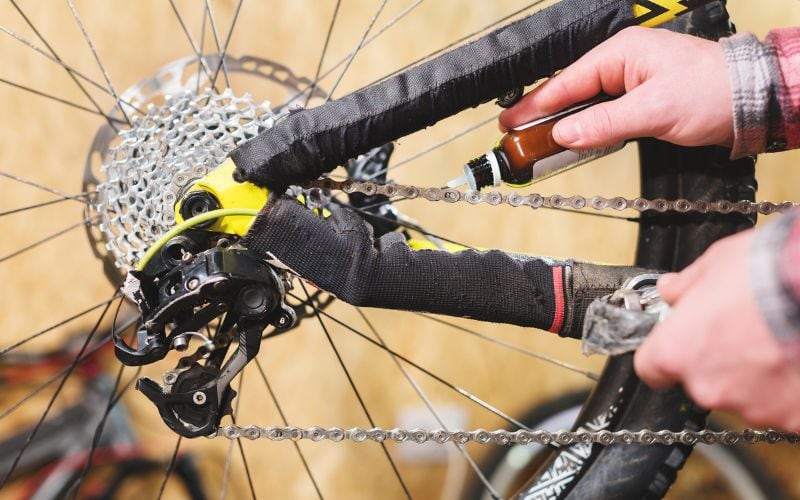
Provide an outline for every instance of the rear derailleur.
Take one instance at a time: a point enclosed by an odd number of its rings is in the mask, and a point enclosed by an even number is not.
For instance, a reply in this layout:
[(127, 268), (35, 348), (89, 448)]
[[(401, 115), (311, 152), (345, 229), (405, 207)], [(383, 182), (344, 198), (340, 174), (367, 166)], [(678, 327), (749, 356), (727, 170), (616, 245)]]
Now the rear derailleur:
[[(115, 333), (113, 337), (117, 358), (127, 366), (140, 366), (162, 361), (171, 350), (188, 353), (193, 346), (194, 351), (180, 359), (176, 367), (164, 374), (163, 385), (147, 377), (139, 379), (136, 386), (157, 408), (164, 422), (178, 434), (188, 437), (211, 435), (217, 430), (223, 417), (231, 413), (231, 403), (236, 394), (229, 384), (257, 354), (262, 340), (284, 332), (331, 303), (333, 298), (320, 291), (314, 292), (307, 301), (287, 300), (293, 276), (268, 264), (237, 243), (249, 228), (234, 225), (214, 226), (215, 221), (208, 221), (168, 240), (142, 270), (130, 272), (123, 287), (124, 294), (137, 304), (142, 314), (142, 322), (130, 341)], [(267, 195), (254, 186), (234, 182), (221, 167), (198, 181), (175, 206), (184, 220), (215, 209), (236, 207), (238, 203), (249, 200), (255, 206)], [(398, 228), (397, 215), (388, 198), (352, 196), (346, 205), (358, 212), (381, 234)], [(371, 178), (384, 181), (393, 146), (386, 145), (347, 163), (348, 173), (357, 180)], [(333, 204), (343, 203), (318, 190), (302, 190), (296, 195), (311, 208), (323, 213)], [(275, 330), (263, 334), (271, 325)], [(234, 341), (237, 346), (229, 356)]]
[[(163, 360), (170, 350), (187, 353), (191, 344), (197, 346), (192, 354), (181, 358), (176, 368), (164, 374), (164, 386), (147, 377), (137, 380), (137, 387), (157, 408), (164, 422), (178, 434), (188, 437), (207, 435), (216, 431), (223, 416), (231, 413), (231, 402), (236, 394), (230, 386), (232, 380), (259, 351), (263, 331), (271, 325), (277, 330), (290, 329), (296, 322), (295, 309), (284, 302), (285, 293), (292, 287), (289, 278), (224, 237), (200, 231), (188, 231), (169, 241), (143, 271), (131, 271), (126, 285), (127, 293), (141, 309), (143, 320), (135, 335), (135, 347), (118, 335), (114, 336), (116, 356), (127, 366), (140, 366)], [(227, 356), (234, 341), (237, 346), (231, 355)]]

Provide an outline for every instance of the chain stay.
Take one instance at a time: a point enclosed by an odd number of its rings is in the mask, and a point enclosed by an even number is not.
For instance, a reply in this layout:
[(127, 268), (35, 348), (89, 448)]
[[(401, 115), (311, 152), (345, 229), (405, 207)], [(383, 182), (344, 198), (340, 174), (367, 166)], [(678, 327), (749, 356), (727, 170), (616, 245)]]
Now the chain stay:
[(503, 430), (448, 431), (443, 429), (432, 430), (416, 429), (411, 430), (374, 428), (370, 429), (356, 427), (352, 429), (311, 427), (304, 428), (288, 426), (261, 427), (253, 425), (247, 426), (230, 425), (221, 427), (209, 437), (224, 437), (230, 440), (244, 438), (252, 440), (265, 439), (272, 441), (290, 440), (294, 441), (305, 440), (318, 441), (327, 440), (337, 442), (345, 441), (362, 442), (367, 441), (382, 442), (386, 441), (424, 443), (431, 442), (441, 444), (451, 442), (462, 444), (473, 442), (481, 444), (512, 445), (552, 445), (593, 444), (610, 445), (614, 444), (663, 445), (682, 444), (686, 445), (703, 444), (775, 444), (783, 442), (794, 444), (800, 443), (800, 433), (784, 433), (774, 430), (712, 431), (708, 430), (692, 431), (688, 430), (676, 431), (628, 430), (612, 431), (604, 430), (595, 432), (582, 430), (553, 432), (541, 430), (530, 431), (520, 430), (514, 432)]
[[(699, 443), (710, 445), (800, 443), (800, 434), (779, 432), (774, 430), (712, 431), (708, 430), (692, 431), (647, 430), (593, 431), (584, 430), (551, 432), (543, 430), (527, 431), (486, 430), (462, 431), (411, 429), (354, 428), (350, 429), (337, 428), (277, 426), (270, 427), (229, 425), (222, 426), (208, 438), (223, 437), (231, 440), (245, 438), (252, 440), (264, 439), (272, 441), (290, 440), (376, 442), (384, 441), (444, 444), (450, 442), (465, 444), (470, 442), (501, 445), (543, 445), (602, 444), (672, 445), (676, 444), (693, 445)], [(325, 178), (308, 183), (304, 187), (364, 194), (368, 196), (383, 195), (391, 198), (399, 196), (408, 199), (424, 198), (429, 201), (443, 201), (449, 203), (466, 202), (474, 205), (484, 203), (494, 206), (505, 204), (515, 207), (526, 206), (531, 208), (617, 210), (633, 209), (639, 212), (652, 211), (663, 213), (669, 211), (679, 212), (760, 214), (767, 215), (788, 210), (797, 206), (794, 202), (711, 201), (678, 199), (674, 200), (616, 197), (612, 198), (556, 195), (546, 196), (535, 193), (524, 195), (513, 193), (462, 191), (450, 188), (417, 187), (412, 185), (382, 184), (349, 180), (341, 181)]]
[(310, 182), (304, 187), (328, 190), (339, 190), (349, 194), (355, 192), (367, 195), (383, 195), (391, 198), (399, 196), (408, 199), (424, 198), (429, 201), (443, 201), (447, 203), (465, 202), (474, 205), (484, 203), (494, 206), (505, 204), (515, 207), (527, 206), (533, 209), (545, 208), (582, 210), (588, 208), (596, 210), (614, 209), (620, 211), (630, 208), (639, 212), (653, 211), (662, 213), (670, 211), (680, 212), (761, 214), (766, 215), (787, 211), (799, 205), (790, 201), (778, 203), (769, 201), (753, 202), (745, 200), (734, 202), (725, 200), (715, 201), (676, 199), (676, 200), (614, 197), (593, 196), (589, 198), (580, 195), (566, 196), (558, 194), (547, 196), (536, 193), (524, 195), (494, 191), (480, 192), (471, 190), (465, 191), (449, 188), (424, 187), (396, 184), (382, 184), (349, 180), (339, 181), (327, 178)]

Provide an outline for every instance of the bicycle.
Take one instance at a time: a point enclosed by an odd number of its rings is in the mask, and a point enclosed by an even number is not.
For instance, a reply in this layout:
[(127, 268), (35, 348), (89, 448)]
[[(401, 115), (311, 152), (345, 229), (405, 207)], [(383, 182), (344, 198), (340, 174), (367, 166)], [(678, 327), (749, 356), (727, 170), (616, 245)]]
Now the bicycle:
[[(745, 160), (733, 166), (729, 165), (716, 170), (691, 171), (693, 166), (705, 168), (708, 163), (727, 163), (724, 152), (711, 148), (695, 151), (689, 151), (646, 141), (642, 147), (643, 154), (647, 168), (645, 175), (645, 184), (649, 184), (648, 175), (653, 174), (658, 178), (653, 186), (647, 186), (642, 194), (649, 197), (671, 197), (670, 190), (674, 190), (677, 186), (663, 186), (664, 182), (693, 182), (695, 191), (684, 195), (693, 199), (695, 194), (707, 194), (711, 200), (728, 197), (734, 200), (749, 199), (752, 195), (752, 164)], [(752, 222), (748, 217), (733, 216), (729, 217), (708, 217), (712, 221), (723, 220), (728, 227), (719, 227), (712, 231), (704, 227), (705, 218), (698, 215), (689, 215), (679, 223), (703, 233), (703, 238), (690, 237), (691, 245), (669, 248), (660, 247), (647, 256), (648, 251), (642, 249), (640, 253), (640, 264), (661, 269), (669, 268), (672, 264), (683, 265), (689, 262), (697, 254), (714, 238), (746, 226)], [(628, 429), (643, 425), (636, 421), (638, 417), (649, 418), (661, 413), (659, 409), (661, 404), (671, 408), (679, 407), (686, 402), (683, 396), (677, 393), (671, 395), (666, 398), (654, 395), (636, 382), (632, 375), (627, 356), (611, 360), (603, 375), (595, 394), (616, 394), (616, 388), (623, 385), (635, 394), (636, 403), (631, 403), (632, 407), (648, 407), (648, 415), (628, 415), (619, 425), (623, 428)], [(191, 74), (199, 74), (203, 78), (214, 79), (213, 73), (218, 73), (219, 78), (226, 78), (236, 63), (242, 71), (252, 74), (259, 74), (259, 70), (266, 68), (265, 74), (281, 76), (271, 79), (272, 83), (283, 87), (283, 91), (287, 91), (286, 84), (306, 86), (314, 91), (313, 99), (324, 100), (326, 91), (336, 94), (340, 82), (336, 82), (327, 89), (323, 89), (322, 85), (315, 86), (311, 80), (303, 80), (295, 76), (284, 67), (259, 60), (245, 58), (239, 59), (219, 57), (225, 42), (218, 32), (216, 37), (220, 43), (217, 58), (211, 57), (199, 60), (200, 69)], [(148, 82), (136, 88), (128, 95), (122, 95), (123, 103), (118, 107), (122, 111), (103, 118), (109, 126), (99, 134), (92, 150), (91, 167), (97, 167), (103, 153), (108, 149), (108, 145), (113, 139), (114, 134), (107, 131), (123, 126), (118, 122), (125, 122), (124, 110), (136, 115), (135, 109), (151, 98), (158, 102), (163, 96), (163, 87), (182, 74), (178, 70), (187, 68), (185, 60), (183, 64), (167, 68), (161, 73), (162, 79)], [(688, 450), (674, 447), (659, 448), (653, 447), (651, 460), (657, 476), (655, 481), (645, 473), (637, 477), (648, 485), (637, 485), (631, 486), (640, 490), (652, 487), (653, 495), (658, 495), (667, 489), (669, 480), (675, 473), (675, 465), (658, 470), (666, 459), (666, 453), (674, 453), (673, 464), (682, 461), (675, 458), (683, 458)], [(647, 222), (646, 230), (642, 235), (642, 241), (650, 241), (654, 238), (671, 238), (671, 230), (660, 225), (666, 221), (671, 222), (673, 215), (661, 215), (645, 214), (642, 219)], [(624, 461), (617, 462), (609, 456), (613, 453), (630, 453), (621, 449), (625, 447), (608, 447), (596, 452), (604, 457), (596, 463), (601, 464), (613, 463), (618, 466), (624, 466)], [(93, 195), (93, 186), (102, 181), (96, 170), (89, 169), (87, 176), (87, 188), (81, 199)], [(681, 416), (678, 422), (657, 421), (653, 422), (648, 420), (647, 426), (657, 428), (682, 428), (685, 418)], [(598, 406), (611, 407), (609, 402), (601, 402), (596, 397), (588, 407), (585, 414), (576, 425), (591, 418), (590, 413), (595, 412)], [(582, 493), (588, 491), (597, 492), (602, 491), (598, 485), (592, 483), (590, 478), (581, 476), (582, 488), (589, 488)], [(310, 310), (314, 312), (314, 303), (302, 297), (302, 292), (298, 290), (300, 303), (284, 310), (289, 314), (290, 308), (297, 314), (295, 306), (311, 305)], [(692, 165), (679, 176), (673, 175), (673, 166), (679, 163), (683, 163)], [(109, 255), (101, 246), (114, 239), (112, 236), (107, 239), (95, 238), (95, 242), (100, 242), (100, 246), (94, 248), (102, 255)], [(313, 487), (308, 491), (319, 493), (318, 485), (309, 471), (308, 483), (312, 483)], [(718, 183), (733, 185), (732, 192), (721, 192)], [(724, 15), (720, 20), (720, 28), (723, 32), (729, 28)], [(256, 109), (257, 107), (244, 101), (236, 101), (237, 97), (234, 101), (239, 105)], [(291, 335), (280, 335), (281, 340), (270, 340), (270, 342), (287, 342)], [(108, 274), (118, 278), (113, 266), (107, 266)], [(496, 412), (492, 420), (486, 419), (487, 422), (495, 422), (502, 419)], [(267, 121), (277, 118), (265, 113), (261, 116)], [(397, 493), (401, 492), (407, 487), (402, 479), (397, 482), (402, 485)], [(344, 59), (342, 66), (350, 66), (350, 57)], [(379, 450), (375, 456), (390, 455), (390, 453)], [(207, 24), (212, 25), (213, 15), (207, 15)], [(151, 97), (145, 94), (152, 90), (152, 86), (157, 88)], [(195, 78), (189, 77), (185, 82), (195, 83)], [(214, 98), (210, 98), (200, 105), (206, 106)], [(224, 155), (213, 158), (219, 164)], [(187, 174), (188, 178), (197, 175), (189, 170)], [(85, 218), (93, 222), (94, 215), (90, 214)], [(665, 165), (663, 159), (668, 159), (673, 165)], [(217, 63), (224, 60), (231, 68)], [(714, 185), (714, 189), (702, 184), (706, 182)], [(252, 132), (245, 130), (240, 132), (246, 136)], [(626, 384), (619, 383), (619, 378), (627, 380)], [(359, 47), (369, 38), (366, 34)], [(577, 489), (573, 494), (580, 495), (582, 490)], [(332, 322), (331, 318), (325, 317), (323, 321)], [(692, 416), (699, 422), (701, 415)], [(309, 347), (300, 343), (298, 346), (308, 349)], [(195, 62), (198, 58), (191, 58), (187, 61)], [(130, 105), (134, 97), (140, 98)], [(390, 469), (395, 469), (395, 464), (391, 463)], [(418, 219), (425, 220), (424, 213)], [(316, 453), (306, 450), (307, 455)], [(486, 427), (496, 427), (495, 423)], [(722, 181), (718, 176), (726, 177)], [(171, 193), (177, 197), (180, 193)], [(686, 237), (685, 232), (680, 238)], [(107, 149), (102, 149), (104, 143)], [(615, 386), (613, 390), (607, 387)], [(236, 401), (242, 401), (240, 396)], [(644, 261), (645, 256), (650, 260)], [(664, 412), (665, 419), (668, 412)], [(206, 72), (211, 74), (203, 76)], [(190, 44), (196, 46), (196, 42)], [(180, 96), (175, 99), (181, 100)], [(396, 477), (400, 478), (399, 472)], [(75, 71), (69, 73), (74, 75)]]
[[(30, 444), (25, 444), (32, 428), (23, 428), (0, 441), (0, 470), (8, 471), (22, 446), (28, 446), (28, 452), (17, 464), (6, 494), (19, 498), (53, 499), (70, 497), (118, 499), (157, 495), (161, 486), (162, 472), (169, 460), (155, 460), (143, 449), (133, 432), (130, 413), (115, 397), (124, 385), (121, 370), (116, 379), (103, 372), (102, 359), (114, 354), (107, 331), (84, 353), (76, 371), (78, 387), (76, 401), (69, 401), (46, 421)], [(0, 361), (0, 382), (7, 393), (5, 399), (41, 382), (51, 385), (70, 367), (83, 334), (72, 334), (72, 340), (57, 350), (33, 356), (11, 352)], [(184, 454), (174, 458), (174, 470), (180, 484), (172, 484), (168, 496), (179, 495), (196, 500), (206, 499), (194, 457)], [(19, 400), (4, 413), (3, 418), (20, 407)]]

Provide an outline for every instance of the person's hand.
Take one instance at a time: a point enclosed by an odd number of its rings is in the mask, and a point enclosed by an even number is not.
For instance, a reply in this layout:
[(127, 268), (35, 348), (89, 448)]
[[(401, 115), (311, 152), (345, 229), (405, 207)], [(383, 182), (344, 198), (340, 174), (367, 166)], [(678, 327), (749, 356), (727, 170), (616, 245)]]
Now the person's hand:
[(613, 101), (599, 104), (561, 120), (553, 130), (554, 139), (563, 146), (572, 149), (582, 149), (610, 146), (631, 138), (653, 137), (685, 146), (713, 145), (731, 145), (733, 141), (732, 99), (727, 67), (723, 51), (718, 43), (667, 31), (637, 27), (631, 27), (624, 30), (588, 53), (572, 65), (528, 94), (518, 103), (500, 114), (500, 128), (506, 130), (556, 112), (604, 92), (613, 96), (622, 96)]
[(728, 409), (738, 413), (753, 425), (769, 426), (788, 431), (800, 431), (800, 368), (790, 363), (759, 312), (752, 291), (748, 262), (748, 253), (754, 234), (752, 230), (719, 241), (694, 263), (679, 274), (664, 275), (656, 285), (662, 296), (672, 307), (670, 315), (653, 330), (634, 356), (634, 366), (641, 379), (657, 390), (679, 383), (695, 402), (708, 409)]

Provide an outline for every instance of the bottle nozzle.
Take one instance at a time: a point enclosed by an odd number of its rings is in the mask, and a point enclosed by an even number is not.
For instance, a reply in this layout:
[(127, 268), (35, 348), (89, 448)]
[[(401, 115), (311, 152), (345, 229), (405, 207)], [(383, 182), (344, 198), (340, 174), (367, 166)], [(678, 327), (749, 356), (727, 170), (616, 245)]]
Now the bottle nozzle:
[(449, 181), (446, 186), (449, 188), (456, 188), (461, 186), (470, 184), (470, 180), (467, 174), (465, 174)]

